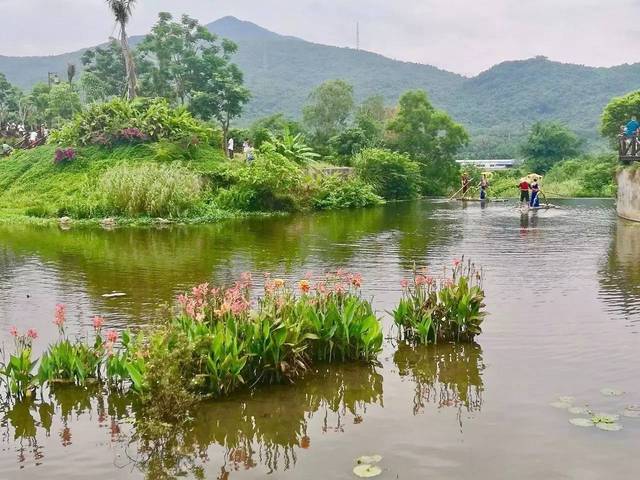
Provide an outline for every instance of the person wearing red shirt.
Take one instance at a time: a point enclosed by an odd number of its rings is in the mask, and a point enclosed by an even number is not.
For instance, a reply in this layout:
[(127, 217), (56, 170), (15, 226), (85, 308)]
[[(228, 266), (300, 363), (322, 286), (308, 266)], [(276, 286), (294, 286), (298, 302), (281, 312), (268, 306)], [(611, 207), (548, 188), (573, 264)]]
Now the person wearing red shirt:
[(519, 184), (518, 186), (520, 191), (520, 202), (524, 204), (528, 204), (530, 200), (529, 192), (530, 186), (528, 182), (524, 177)]

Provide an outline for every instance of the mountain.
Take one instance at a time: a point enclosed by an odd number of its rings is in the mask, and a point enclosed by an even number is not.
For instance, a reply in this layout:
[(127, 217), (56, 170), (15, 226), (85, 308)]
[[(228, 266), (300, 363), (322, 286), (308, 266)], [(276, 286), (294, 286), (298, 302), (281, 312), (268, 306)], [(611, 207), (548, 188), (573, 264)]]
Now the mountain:
[[(626, 65), (609, 68), (598, 68), (554, 62), (542, 57), (502, 63), (470, 79), (432, 66), (394, 60), (371, 52), (316, 44), (293, 37), (280, 35), (254, 24), (226, 16), (206, 26), (213, 32), (236, 42), (240, 48), (234, 60), (244, 72), (247, 85), (252, 91), (253, 97), (241, 122), (246, 123), (256, 118), (278, 112), (298, 118), (309, 91), (327, 79), (341, 78), (353, 84), (359, 101), (373, 94), (382, 94), (392, 105), (405, 90), (418, 88), (426, 90), (435, 105), (447, 111), (477, 135), (521, 135), (532, 122), (539, 120), (561, 120), (584, 137), (596, 139), (598, 122), (603, 108), (612, 97), (640, 88), (640, 64)], [(84, 50), (61, 55), (42, 57), (0, 57), (0, 69), (10, 81), (23, 88), (29, 88), (38, 81), (46, 81), (48, 71), (57, 72), (64, 79), (67, 63), (71, 62), (80, 65), (79, 58)], [(132, 44), (139, 42), (141, 37), (133, 37)]]

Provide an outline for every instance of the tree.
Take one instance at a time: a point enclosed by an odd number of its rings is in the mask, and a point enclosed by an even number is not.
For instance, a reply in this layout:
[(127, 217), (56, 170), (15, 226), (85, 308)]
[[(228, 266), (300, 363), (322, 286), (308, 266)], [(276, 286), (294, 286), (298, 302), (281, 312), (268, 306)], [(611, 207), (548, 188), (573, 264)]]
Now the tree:
[(357, 127), (364, 131), (367, 138), (374, 144), (381, 143), (384, 135), (385, 125), (388, 118), (388, 111), (385, 106), (383, 96), (373, 96), (364, 100), (357, 110), (355, 117), (355, 123)]
[(171, 101), (186, 104), (194, 92), (202, 90), (201, 86), (206, 82), (205, 74), (210, 73), (210, 67), (212, 62), (219, 67), (223, 67), (229, 62), (231, 55), (237, 51), (237, 46), (232, 42), (226, 40), (218, 43), (218, 37), (195, 20), (186, 15), (182, 16), (180, 22), (174, 22), (171, 14), (162, 11), (157, 22), (138, 48), (142, 89), (149, 95), (165, 97)]
[(105, 100), (111, 97), (119, 97), (124, 95), (127, 89), (126, 72), (125, 64), (122, 49), (119, 43), (112, 39), (107, 46), (85, 51), (81, 58), (81, 61), (84, 67), (84, 72), (81, 78), (82, 88), (90, 101)]
[(28, 112), (29, 116), (25, 115), (25, 121), (28, 119), (33, 123), (43, 123), (48, 121), (48, 115), (50, 100), (50, 92), (52, 87), (45, 83), (36, 83), (24, 102), (25, 114)]
[(575, 134), (564, 125), (556, 122), (538, 122), (533, 125), (531, 130), (527, 139), (520, 149), (527, 161), (528, 166), (536, 173), (545, 173), (556, 163), (562, 160), (576, 156), (580, 151), (580, 142)]
[(249, 129), (249, 137), (251, 138), (254, 147), (258, 148), (265, 142), (270, 140), (274, 134), (277, 137), (283, 137), (286, 129), (291, 134), (295, 135), (302, 132), (301, 126), (296, 122), (286, 118), (282, 113), (278, 113), (260, 119), (254, 122)]
[(76, 75), (77, 71), (76, 70), (76, 65), (72, 63), (69, 63), (67, 67), (67, 75), (69, 84), (72, 84), (73, 80)]
[(120, 29), (120, 43), (125, 67), (125, 71), (127, 83), (127, 96), (129, 100), (135, 99), (137, 92), (137, 82), (134, 59), (128, 41), (128, 37), (126, 31), (126, 26), (131, 18), (133, 7), (137, 0), (107, 0), (107, 4), (111, 10)]
[(303, 122), (310, 132), (315, 145), (325, 144), (330, 138), (335, 136), (347, 127), (348, 120), (354, 110), (353, 86), (342, 80), (328, 80), (311, 92), (308, 103), (303, 109)]
[(46, 111), (47, 121), (54, 125), (62, 123), (63, 120), (70, 120), (74, 115), (82, 110), (82, 104), (79, 96), (71, 84), (63, 83), (52, 87), (49, 92), (48, 107)]
[(138, 49), (141, 60), (141, 82), (145, 93), (165, 97), (175, 103), (187, 104), (192, 113), (205, 120), (214, 119), (219, 123), (223, 132), (223, 142), (226, 144), (231, 121), (242, 113), (243, 106), (250, 99), (250, 93), (243, 83), (243, 75), (239, 68), (230, 61), (232, 56), (237, 50), (237, 45), (227, 39), (218, 42), (218, 38), (195, 20), (185, 15), (180, 22), (172, 22), (173, 17), (169, 13), (161, 12), (157, 23)]
[(612, 99), (603, 111), (601, 123), (601, 131), (602, 135), (610, 139), (615, 139), (620, 132), (620, 127), (626, 125), (633, 115), (640, 119), (640, 91), (636, 91), (625, 96)]
[(455, 155), (468, 141), (468, 134), (462, 126), (456, 123), (444, 112), (436, 110), (430, 103), (425, 92), (417, 90), (405, 92), (400, 99), (397, 114), (389, 123), (388, 130), (391, 136), (389, 143), (396, 150), (408, 154), (420, 164), (424, 194), (433, 195), (446, 193), (447, 189), (455, 183), (459, 169), (454, 160)]
[(0, 73), (0, 123), (4, 123), (11, 117), (17, 117), (19, 106), (19, 102), (21, 95), (20, 90), (9, 82), (4, 74)]
[(209, 65), (210, 72), (205, 83), (201, 84), (198, 91), (192, 92), (193, 96), (190, 105), (191, 112), (198, 117), (205, 120), (214, 119), (220, 124), (223, 134), (223, 150), (226, 146), (231, 120), (239, 116), (242, 112), (243, 105), (250, 99), (250, 92), (243, 84), (243, 75), (239, 68), (233, 64), (227, 63), (223, 66), (211, 61)]

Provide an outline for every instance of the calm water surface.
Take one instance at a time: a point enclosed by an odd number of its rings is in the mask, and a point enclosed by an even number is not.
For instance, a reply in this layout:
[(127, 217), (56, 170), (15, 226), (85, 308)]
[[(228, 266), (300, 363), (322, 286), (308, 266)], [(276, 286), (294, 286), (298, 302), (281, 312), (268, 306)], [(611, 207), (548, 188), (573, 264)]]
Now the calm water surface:
[[(0, 228), (0, 330), (4, 342), (10, 325), (39, 328), (38, 350), (57, 336), (52, 320), (55, 303), (67, 303), (69, 328), (79, 335), (89, 330), (92, 315), (103, 314), (112, 328), (144, 326), (159, 316), (177, 293), (203, 281), (227, 282), (243, 271), (268, 272), (295, 280), (308, 271), (319, 273), (342, 266), (363, 273), (365, 295), (372, 296), (391, 336), (388, 315), (400, 295), (399, 281), (416, 265), (436, 270), (463, 254), (485, 267), (488, 316), (477, 345), (412, 348), (388, 340), (378, 366), (322, 367), (296, 385), (271, 387), (200, 407), (193, 426), (160, 445), (137, 439), (128, 399), (90, 389), (57, 388), (47, 403), (18, 405), (4, 412), (0, 448), (0, 479), (119, 479), (191, 477), (213, 479), (350, 479), (354, 458), (364, 454), (383, 454), (383, 479), (447, 478), (452, 479), (633, 479), (640, 470), (640, 419), (623, 419), (624, 430), (613, 433), (570, 426), (569, 413), (548, 406), (560, 395), (570, 395), (600, 411), (619, 413), (625, 405), (640, 403), (640, 225), (617, 220), (611, 200), (565, 201), (559, 210), (522, 215), (511, 205), (470, 205), (433, 201), (391, 205), (376, 209), (157, 230), (63, 230), (16, 226)], [(598, 393), (603, 386), (625, 390), (626, 395), (611, 399)], [(106, 299), (104, 293), (125, 292), (127, 297)]]

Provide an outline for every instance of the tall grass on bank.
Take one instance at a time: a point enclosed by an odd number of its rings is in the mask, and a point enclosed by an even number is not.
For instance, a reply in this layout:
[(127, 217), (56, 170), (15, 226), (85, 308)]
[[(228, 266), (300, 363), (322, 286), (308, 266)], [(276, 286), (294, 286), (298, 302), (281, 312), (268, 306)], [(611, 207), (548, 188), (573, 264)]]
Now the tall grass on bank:
[(111, 168), (105, 173), (97, 184), (96, 193), (98, 204), (102, 206), (102, 210), (112, 215), (135, 216), (147, 215), (159, 217), (163, 216), (178, 217), (196, 205), (200, 201), (201, 185), (198, 176), (192, 171), (177, 163), (168, 164), (148, 163), (137, 165), (119, 165)]

